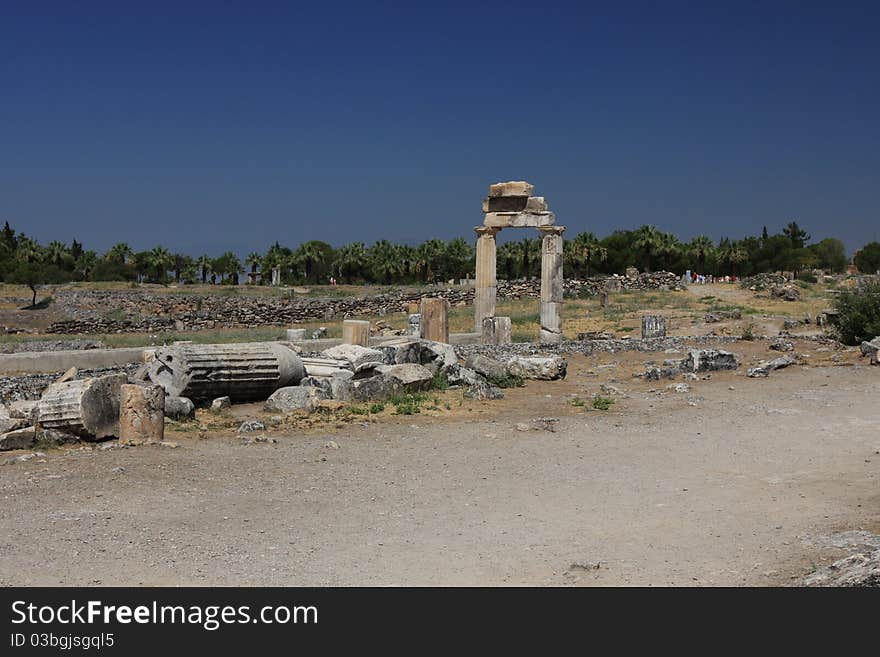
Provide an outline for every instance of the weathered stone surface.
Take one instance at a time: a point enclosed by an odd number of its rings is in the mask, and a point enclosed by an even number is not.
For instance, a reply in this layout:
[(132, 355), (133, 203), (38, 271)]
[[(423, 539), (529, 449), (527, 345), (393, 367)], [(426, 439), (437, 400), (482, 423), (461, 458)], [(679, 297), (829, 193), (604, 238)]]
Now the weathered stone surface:
[(465, 398), (477, 400), (495, 400), (504, 398), (504, 392), (498, 387), (490, 384), (484, 380), (478, 380), (467, 388), (464, 393)]
[(510, 317), (485, 317), (482, 322), (482, 329), (481, 340), (482, 344), (492, 344), (499, 345), (510, 344), (512, 340), (512, 325)]
[(548, 380), (556, 380), (565, 378), (567, 371), (567, 362), (563, 357), (554, 355), (545, 357), (535, 356), (528, 357), (524, 356), (514, 356), (506, 363), (509, 374), (527, 379)]
[(880, 353), (880, 335), (871, 341), (863, 341), (860, 346), (861, 357), (869, 356), (871, 365), (876, 365), (880, 364), (880, 358), (878, 358), (878, 353)]
[(372, 369), (384, 362), (384, 356), (383, 352), (376, 349), (355, 345), (342, 344), (325, 350), (322, 353), (325, 357), (346, 362), (354, 372)]
[(713, 349), (703, 349), (701, 350), (691, 350), (688, 355), (682, 362), (680, 367), (681, 371), (692, 372), (714, 371), (721, 370), (730, 370), (737, 369), (739, 365), (736, 355), (728, 351)]
[(540, 340), (544, 343), (557, 343), (562, 341), (562, 323), (561, 312), (564, 292), (563, 285), (563, 237), (564, 227), (542, 228), (541, 298), (540, 317)]
[(223, 396), (213, 400), (210, 407), (211, 411), (215, 412), (219, 412), (227, 409), (231, 407), (231, 398), (228, 396)]
[(500, 228), (523, 227), (540, 227), (551, 226), (555, 224), (556, 218), (554, 212), (542, 212), (524, 211), (522, 212), (489, 212), (484, 215), (483, 225), (487, 227)]
[(804, 579), (805, 586), (822, 587), (880, 587), (880, 548), (872, 551), (860, 552), (836, 561), (829, 566), (819, 569)]
[(27, 420), (32, 423), (36, 422), (38, 415), (38, 400), (18, 400), (8, 403), (6, 406), (8, 417)]
[(641, 335), (643, 339), (666, 338), (666, 318), (662, 316), (648, 315), (641, 316)]
[(789, 352), (794, 350), (794, 344), (781, 338), (777, 338), (773, 340), (769, 346), (770, 351), (771, 350), (783, 352)]
[(319, 401), (328, 397), (320, 388), (311, 387), (291, 386), (281, 388), (273, 393), (265, 403), (265, 410), (272, 412), (280, 412), (285, 413), (295, 411), (304, 411), (310, 413), (315, 410)]
[(506, 182), (501, 182), (490, 185), (488, 196), (491, 198), (507, 196), (520, 196), (527, 197), (531, 196), (534, 190), (534, 186), (527, 182), (523, 181), (508, 181)]
[(165, 401), (165, 415), (169, 418), (177, 421), (195, 418), (195, 404), (189, 399), (184, 397), (174, 396), (166, 396)]
[(262, 421), (256, 420), (249, 420), (242, 423), (238, 428), (237, 433), (252, 433), (258, 431), (262, 431), (266, 430), (266, 425)]
[(749, 377), (755, 378), (758, 377), (767, 377), (771, 371), (784, 368), (797, 363), (797, 359), (789, 355), (785, 355), (770, 361), (766, 361), (761, 363), (755, 367), (749, 369), (747, 373)]
[(227, 395), (235, 401), (247, 401), (264, 399), (276, 389), (299, 382), (305, 375), (304, 367), (298, 354), (283, 343), (266, 342), (204, 345), (190, 344), (167, 347), (157, 350), (155, 359), (150, 365), (150, 379), (154, 383), (162, 386), (168, 395), (185, 397), (195, 400), (205, 400)]
[(29, 421), (21, 418), (13, 418), (4, 414), (0, 414), (0, 433), (5, 433), (29, 426)]
[(352, 382), (354, 375), (352, 372), (345, 371), (336, 373), (329, 377), (330, 389), (330, 395), (333, 400), (344, 401), (354, 401), (354, 387)]
[(420, 324), (421, 324), (421, 314), (417, 312), (415, 313), (409, 313), (408, 318), (407, 327), (405, 332), (407, 336), (410, 336), (418, 338), (421, 334)]
[(303, 341), (307, 339), (307, 330), (303, 328), (295, 328), (291, 329), (286, 329), (286, 340), (293, 342), (299, 342)]
[(20, 449), (28, 449), (34, 445), (36, 438), (36, 430), (32, 427), (28, 427), (4, 433), (0, 437), (0, 451)]
[(301, 380), (299, 384), (300, 387), (314, 387), (323, 391), (329, 399), (332, 397), (332, 387), (330, 381), (331, 377), (317, 377), (309, 376)]
[(420, 316), (420, 325), (421, 337), (428, 340), (444, 343), (449, 343), (448, 310), (448, 302), (443, 297), (428, 297), (421, 300)]
[(474, 298), (475, 328), (478, 332), (482, 330), (482, 322), (484, 318), (494, 316), (496, 304), (497, 290), (496, 269), (497, 265), (496, 254), (497, 249), (496, 240), (497, 228), (479, 227), (475, 229), (477, 233), (475, 270), (476, 272)]
[(525, 196), (504, 196), (500, 197), (489, 197), (484, 199), (482, 203), (482, 209), (483, 213), (505, 212), (521, 212), (525, 210), (527, 206), (529, 197)]
[(120, 444), (135, 445), (158, 443), (164, 441), (165, 395), (164, 389), (157, 385), (144, 386), (131, 384), (123, 384), (120, 388), (120, 395), (119, 440)]
[(742, 314), (740, 309), (733, 309), (735, 310), (717, 311), (705, 315), (703, 321), (706, 323), (716, 323), (724, 321), (741, 319)]
[(58, 429), (75, 434), (86, 440), (91, 440), (119, 436), (119, 416), (120, 386), (127, 383), (127, 377), (124, 373), (106, 376), (58, 383), (54, 383), (45, 390), (38, 406), (40, 426)]
[(365, 320), (344, 320), (342, 328), (342, 340), (343, 344), (358, 345), (368, 347), (370, 338), (370, 322)]
[(499, 361), (480, 354), (472, 354), (466, 359), (465, 368), (472, 370), (486, 377), (500, 379), (504, 378), (509, 374), (508, 367), (505, 363)]
[(398, 380), (380, 373), (375, 374), (377, 375), (361, 379), (354, 379), (351, 381), (352, 387), (352, 396), (354, 401), (364, 402), (374, 400), (384, 400), (402, 391), (402, 386)]
[(770, 294), (772, 297), (781, 298), (786, 301), (796, 301), (800, 299), (801, 293), (797, 287), (790, 285), (782, 285), (778, 286), (775, 286), (770, 289)]
[(404, 363), (406, 364), (388, 365), (380, 366), (377, 370), (386, 377), (395, 380), (403, 391), (418, 391), (428, 389), (432, 383), (433, 375), (431, 371), (425, 367), (421, 365), (413, 363)]
[(454, 365), (447, 370), (446, 374), (449, 385), (467, 386), (472, 386), (483, 380), (482, 376), (470, 368)]

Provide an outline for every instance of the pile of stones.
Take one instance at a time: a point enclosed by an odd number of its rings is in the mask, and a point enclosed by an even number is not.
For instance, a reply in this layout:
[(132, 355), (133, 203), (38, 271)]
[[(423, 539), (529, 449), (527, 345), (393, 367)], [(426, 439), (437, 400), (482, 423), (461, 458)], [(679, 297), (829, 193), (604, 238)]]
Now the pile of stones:
[[(473, 304), (475, 290), (471, 286), (432, 290), (426, 292), (399, 292), (367, 296), (315, 299), (231, 295), (159, 294), (142, 291), (83, 290), (58, 292), (55, 297), (57, 306), (70, 318), (51, 324), (47, 332), (57, 334), (78, 334), (132, 332), (189, 331), (219, 328), (236, 328), (260, 326), (288, 326), (311, 321), (326, 321), (363, 316), (384, 316), (388, 314), (407, 312), (409, 306), (425, 297), (445, 297), (452, 306)], [(602, 277), (586, 279), (566, 279), (563, 283), (564, 294), (569, 297), (597, 295), (604, 291), (626, 290), (679, 289), (679, 278), (669, 271), (622, 276)], [(534, 279), (497, 281), (497, 293), (500, 298), (515, 299), (540, 296), (540, 280)], [(108, 316), (107, 308), (113, 308), (113, 314)]]

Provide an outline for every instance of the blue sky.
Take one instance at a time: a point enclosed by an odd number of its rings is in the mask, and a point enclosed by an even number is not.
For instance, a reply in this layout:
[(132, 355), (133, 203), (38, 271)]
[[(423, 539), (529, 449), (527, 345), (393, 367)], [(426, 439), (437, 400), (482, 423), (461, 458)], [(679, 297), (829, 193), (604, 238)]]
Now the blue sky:
[(54, 3), (6, 3), (0, 12), (0, 218), (43, 241), (75, 238), (100, 251), (121, 240), (141, 250), (160, 244), (191, 254), (262, 250), (276, 240), (292, 246), (311, 238), (332, 242), (471, 237), (488, 184), (504, 179), (529, 179), (572, 234), (587, 229), (601, 235), (649, 222), (687, 239), (697, 234), (738, 237), (797, 220), (816, 238), (839, 235), (851, 249), (880, 236), (880, 6), (875, 3), (740, 2), (718, 3), (323, 3)]

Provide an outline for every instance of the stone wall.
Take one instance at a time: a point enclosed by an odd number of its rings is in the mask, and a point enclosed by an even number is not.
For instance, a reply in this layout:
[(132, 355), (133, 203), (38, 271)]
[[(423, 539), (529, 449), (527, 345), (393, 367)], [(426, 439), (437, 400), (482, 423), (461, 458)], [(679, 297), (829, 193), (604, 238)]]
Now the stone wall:
[[(200, 330), (216, 328), (238, 328), (260, 326), (289, 326), (311, 321), (340, 321), (347, 318), (363, 316), (383, 316), (390, 313), (407, 312), (409, 304), (424, 297), (444, 296), (453, 306), (473, 304), (475, 290), (471, 286), (445, 289), (436, 288), (420, 292), (402, 292), (369, 296), (334, 298), (261, 297), (244, 295), (159, 294), (135, 290), (115, 291), (88, 290), (60, 291), (55, 296), (55, 302), (70, 319), (54, 323), (48, 329), (48, 333), (71, 334)], [(564, 283), (565, 297), (596, 295), (606, 285), (606, 280), (613, 281), (612, 287), (621, 290), (648, 289), (677, 289), (679, 277), (667, 271), (630, 277), (594, 278), (583, 280), (567, 279)], [(511, 281), (498, 280), (498, 297), (507, 299), (538, 298), (540, 294), (540, 279)]]

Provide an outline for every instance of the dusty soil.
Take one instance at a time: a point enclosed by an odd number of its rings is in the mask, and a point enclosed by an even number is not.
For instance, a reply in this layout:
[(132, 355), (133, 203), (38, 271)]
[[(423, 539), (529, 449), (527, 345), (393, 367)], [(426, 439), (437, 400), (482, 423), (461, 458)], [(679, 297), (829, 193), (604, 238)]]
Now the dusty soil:
[[(408, 416), (382, 415), (352, 422), (284, 422), (264, 433), (278, 442), (245, 445), (232, 428), (245, 417), (262, 417), (258, 406), (238, 406), (204, 431), (168, 432), (179, 447), (50, 450), (46, 456), (0, 468), (0, 585), (756, 585), (797, 583), (815, 567), (849, 553), (821, 538), (840, 530), (880, 531), (880, 411), (876, 402), (880, 368), (868, 368), (851, 350), (836, 353), (804, 340), (796, 345), (808, 364), (774, 372), (768, 379), (747, 379), (745, 365), (777, 354), (761, 342), (735, 344), (745, 363), (737, 372), (713, 373), (710, 379), (688, 382), (690, 392), (668, 390), (669, 381), (647, 382), (630, 376), (648, 361), (681, 355), (623, 353), (571, 358), (568, 378), (562, 382), (530, 382), (496, 402), (459, 402), (458, 391), (444, 392), (439, 410)], [(572, 404), (574, 398), (588, 400), (606, 382), (625, 392), (607, 412)], [(555, 430), (515, 428), (545, 417), (556, 418)]]

